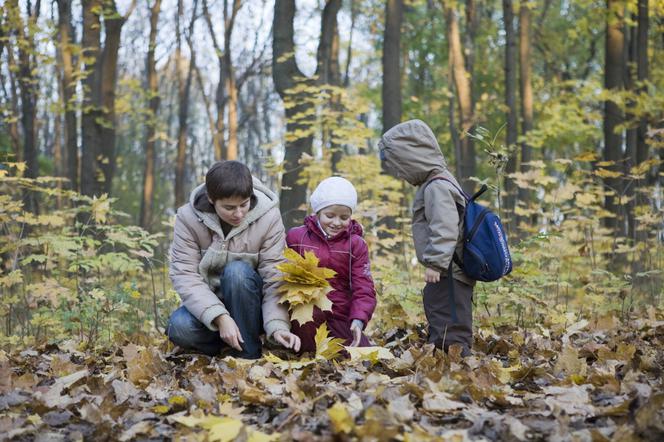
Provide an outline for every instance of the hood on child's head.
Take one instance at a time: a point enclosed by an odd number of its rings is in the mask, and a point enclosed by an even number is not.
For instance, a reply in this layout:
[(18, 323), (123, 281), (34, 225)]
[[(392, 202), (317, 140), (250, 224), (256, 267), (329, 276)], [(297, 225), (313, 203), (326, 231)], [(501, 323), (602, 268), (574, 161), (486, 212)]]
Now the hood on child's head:
[(395, 177), (401, 178), (416, 186), (426, 182), (428, 178), (447, 170), (447, 164), (435, 136), (429, 126), (420, 120), (410, 120), (392, 127), (382, 136), (379, 142), (379, 149), (381, 149), (381, 158), (388, 172)]

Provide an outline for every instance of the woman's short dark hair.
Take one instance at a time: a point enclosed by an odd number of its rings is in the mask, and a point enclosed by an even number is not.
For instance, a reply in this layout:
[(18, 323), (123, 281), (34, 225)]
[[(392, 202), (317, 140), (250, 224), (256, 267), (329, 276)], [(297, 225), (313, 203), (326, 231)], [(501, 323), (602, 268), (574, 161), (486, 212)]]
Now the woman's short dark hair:
[(237, 161), (230, 160), (218, 162), (211, 166), (206, 175), (205, 183), (208, 196), (213, 202), (225, 198), (235, 197), (248, 198), (253, 195), (253, 182), (251, 173), (247, 166)]

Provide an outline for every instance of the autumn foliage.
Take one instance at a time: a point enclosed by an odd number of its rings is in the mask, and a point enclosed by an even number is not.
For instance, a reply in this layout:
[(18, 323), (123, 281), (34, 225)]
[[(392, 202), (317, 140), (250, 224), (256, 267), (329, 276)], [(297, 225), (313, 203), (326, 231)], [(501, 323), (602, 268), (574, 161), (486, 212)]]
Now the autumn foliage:
[(336, 275), (335, 271), (319, 266), (319, 260), (313, 252), (307, 250), (303, 257), (288, 247), (283, 253), (288, 262), (276, 266), (283, 274), (282, 278), (284, 282), (280, 288), (282, 295), (280, 302), (288, 304), (292, 320), (297, 321), (301, 324), (313, 321), (313, 307), (317, 307), (321, 310), (332, 310), (332, 303), (326, 296), (332, 289), (328, 280)]
[[(40, 438), (137, 440), (155, 438), (215, 440), (331, 440), (340, 438), (363, 440), (531, 440), (536, 439), (655, 440), (664, 436), (661, 417), (664, 356), (664, 314), (661, 308), (661, 244), (644, 251), (601, 226), (601, 190), (587, 156), (552, 164), (563, 182), (551, 178), (544, 163), (517, 182), (544, 195), (537, 212), (553, 221), (547, 229), (512, 243), (515, 271), (501, 282), (477, 285), (476, 291), (474, 355), (463, 360), (454, 346), (448, 355), (427, 346), (421, 303), (422, 271), (411, 261), (412, 251), (406, 228), (386, 229), (376, 215), (394, 212), (399, 199), (394, 182), (380, 174), (377, 158), (362, 157), (340, 163), (361, 193), (357, 216), (365, 228), (378, 294), (378, 308), (366, 332), (375, 346), (361, 349), (345, 348), (322, 327), (318, 329), (315, 354), (303, 359), (279, 348), (266, 348), (263, 359), (253, 362), (175, 352), (163, 334), (166, 317), (179, 303), (168, 284), (163, 254), (169, 240), (120, 221), (127, 220), (109, 197), (89, 198), (59, 188), (57, 180), (23, 178), (20, 165), (8, 165), (0, 174), (0, 251), (2, 255), (0, 355), (0, 430), (8, 439), (29, 440)], [(289, 261), (281, 267), (285, 284), (283, 296), (295, 317), (308, 321), (314, 305), (326, 309), (331, 271), (320, 267), (314, 256), (285, 251)], [(37, 192), (50, 202), (39, 215), (24, 211), (21, 200), (26, 191)], [(630, 279), (615, 264), (640, 259), (645, 269)], [(656, 230), (658, 213), (646, 210), (640, 215), (644, 226)]]

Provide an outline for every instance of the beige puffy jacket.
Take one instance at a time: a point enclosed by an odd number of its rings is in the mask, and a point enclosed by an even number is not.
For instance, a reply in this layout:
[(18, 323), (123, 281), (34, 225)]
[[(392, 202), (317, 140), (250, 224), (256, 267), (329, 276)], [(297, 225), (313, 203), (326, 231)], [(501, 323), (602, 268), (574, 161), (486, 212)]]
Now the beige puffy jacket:
[(275, 265), (284, 261), (285, 233), (278, 206), (278, 197), (254, 177), (254, 195), (251, 209), (240, 225), (233, 228), (225, 238), (222, 230), (219, 217), (207, 200), (205, 185), (200, 185), (191, 194), (189, 202), (178, 209), (175, 222), (173, 241), (171, 246), (169, 274), (175, 289), (188, 311), (211, 330), (218, 330), (213, 321), (217, 316), (227, 313), (225, 306), (214, 293), (219, 286), (219, 277), (226, 263), (238, 260), (246, 261), (254, 267), (263, 279), (263, 294), (262, 309), (264, 330), (270, 339), (276, 330), (290, 330), (290, 321), (287, 309), (283, 304), (278, 304), (279, 297), (278, 288), (281, 282), (276, 279), (280, 274)]
[[(411, 120), (394, 126), (383, 135), (379, 143), (387, 170), (394, 176), (405, 180), (414, 186), (418, 186), (413, 203), (412, 233), (417, 256), (420, 263), (427, 267), (437, 270), (445, 277), (455, 251), (461, 257), (463, 242), (460, 234), (463, 230), (463, 219), (460, 219), (457, 205), (465, 208), (466, 202), (464, 197), (450, 182), (443, 180), (430, 181), (437, 176), (443, 176), (458, 186), (458, 182), (449, 171), (444, 157), (432, 130), (421, 120)], [(470, 285), (474, 285), (475, 281), (469, 277), (454, 262), (453, 267), (453, 278)]]

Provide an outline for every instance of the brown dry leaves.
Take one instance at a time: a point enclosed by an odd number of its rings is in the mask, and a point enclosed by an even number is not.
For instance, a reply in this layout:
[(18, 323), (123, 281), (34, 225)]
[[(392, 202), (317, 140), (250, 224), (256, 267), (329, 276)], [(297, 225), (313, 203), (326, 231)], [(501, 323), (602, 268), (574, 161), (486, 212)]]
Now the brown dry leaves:
[(3, 438), (19, 440), (141, 440), (166, 438), (209, 441), (328, 440), (336, 439), (425, 441), (430, 440), (655, 440), (664, 438), (664, 391), (661, 380), (664, 363), (664, 322), (661, 315), (625, 323), (614, 321), (587, 321), (551, 329), (525, 330), (511, 327), (498, 330), (480, 328), (476, 333), (475, 354), (463, 360), (454, 347), (448, 356), (422, 345), (417, 330), (386, 330), (383, 346), (331, 361), (321, 356), (302, 365), (285, 351), (257, 361), (170, 354), (163, 338), (157, 338), (154, 346), (131, 344), (100, 354), (81, 353), (70, 342), (11, 354), (0, 352), (0, 432)]

